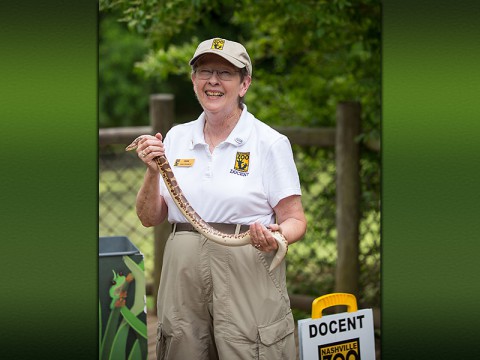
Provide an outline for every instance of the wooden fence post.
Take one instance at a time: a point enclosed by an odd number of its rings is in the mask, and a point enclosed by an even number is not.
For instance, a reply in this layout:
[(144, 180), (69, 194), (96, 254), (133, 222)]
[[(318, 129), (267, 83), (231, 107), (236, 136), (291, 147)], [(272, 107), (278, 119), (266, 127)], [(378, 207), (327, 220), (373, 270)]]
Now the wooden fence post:
[(359, 233), (360, 211), (360, 178), (359, 171), (360, 167), (359, 144), (357, 140), (361, 130), (360, 123), (361, 106), (356, 102), (344, 102), (337, 105), (336, 145), (335, 149), (336, 167), (336, 201), (337, 257), (335, 291), (350, 293), (358, 298), (359, 292)]
[[(160, 132), (164, 136), (174, 123), (174, 94), (154, 94), (150, 96), (150, 120), (153, 134)], [(155, 315), (157, 312), (157, 297), (163, 261), (163, 255), (166, 242), (171, 230), (169, 223), (166, 221), (161, 224), (154, 227), (154, 272), (153, 276), (154, 280), (153, 288), (154, 308)]]

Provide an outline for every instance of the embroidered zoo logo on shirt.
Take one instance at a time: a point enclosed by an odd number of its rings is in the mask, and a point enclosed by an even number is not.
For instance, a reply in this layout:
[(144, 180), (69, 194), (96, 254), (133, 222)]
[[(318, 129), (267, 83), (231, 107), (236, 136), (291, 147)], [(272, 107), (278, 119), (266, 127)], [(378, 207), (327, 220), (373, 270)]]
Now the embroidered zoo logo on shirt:
[(242, 176), (248, 176), (249, 162), (250, 153), (248, 152), (237, 152), (236, 155), (235, 161), (234, 168), (230, 170), (230, 173)]

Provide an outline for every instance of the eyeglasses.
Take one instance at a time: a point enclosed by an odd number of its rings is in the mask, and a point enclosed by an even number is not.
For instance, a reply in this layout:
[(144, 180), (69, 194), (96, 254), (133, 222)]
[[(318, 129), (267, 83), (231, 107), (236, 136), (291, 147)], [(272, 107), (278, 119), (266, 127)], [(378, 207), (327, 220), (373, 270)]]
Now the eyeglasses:
[(202, 80), (206, 80), (210, 79), (213, 75), (214, 71), (215, 72), (218, 78), (223, 81), (231, 81), (235, 77), (235, 73), (237, 73), (241, 71), (225, 70), (220, 70), (206, 69), (200, 68), (195, 71), (198, 76), (198, 78)]

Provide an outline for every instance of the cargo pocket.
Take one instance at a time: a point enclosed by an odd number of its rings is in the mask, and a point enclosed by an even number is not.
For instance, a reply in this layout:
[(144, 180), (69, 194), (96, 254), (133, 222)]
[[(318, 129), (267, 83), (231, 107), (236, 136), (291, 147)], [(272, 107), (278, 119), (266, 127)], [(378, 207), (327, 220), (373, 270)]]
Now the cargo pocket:
[(156, 356), (157, 360), (163, 360), (167, 358), (168, 351), (171, 341), (171, 336), (166, 335), (164, 331), (163, 332), (163, 328), (162, 324), (159, 324), (157, 328), (157, 334), (156, 341), (157, 339), (156, 348)]
[[(293, 336), (295, 328), (293, 317), (290, 311), (284, 318), (271, 324), (264, 326), (259, 326), (258, 329), (259, 340), (258, 349), (258, 358), (263, 359), (290, 359), (290, 355), (292, 351), (289, 347), (293, 345), (293, 351), (295, 351), (295, 342)], [(285, 342), (289, 341), (290, 345)]]

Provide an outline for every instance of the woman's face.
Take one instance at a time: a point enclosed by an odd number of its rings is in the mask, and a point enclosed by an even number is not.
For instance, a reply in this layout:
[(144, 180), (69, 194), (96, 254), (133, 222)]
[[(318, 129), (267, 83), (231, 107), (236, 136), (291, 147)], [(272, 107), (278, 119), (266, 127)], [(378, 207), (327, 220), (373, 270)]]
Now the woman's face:
[[(213, 54), (206, 54), (196, 61), (196, 71), (192, 73), (192, 81), (196, 95), (203, 109), (213, 113), (225, 111), (227, 114), (235, 109), (238, 105), (239, 101), (239, 97), (243, 97), (247, 91), (251, 81), (251, 76), (246, 76), (242, 82), (238, 68), (220, 56)], [(217, 72), (228, 72), (232, 75), (228, 79), (222, 80)], [(202, 75), (202, 70), (210, 71), (215, 70), (209, 79), (203, 79), (206, 77)]]

